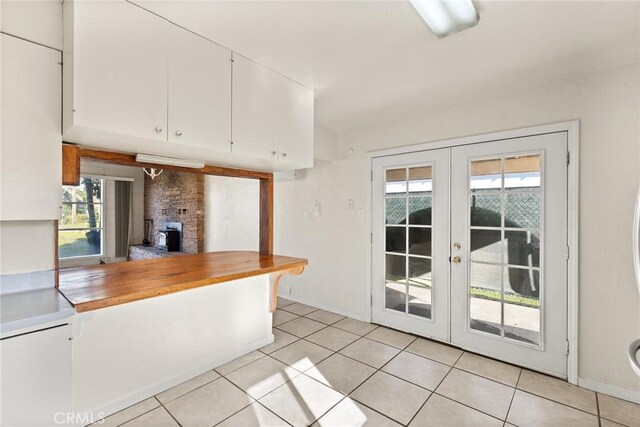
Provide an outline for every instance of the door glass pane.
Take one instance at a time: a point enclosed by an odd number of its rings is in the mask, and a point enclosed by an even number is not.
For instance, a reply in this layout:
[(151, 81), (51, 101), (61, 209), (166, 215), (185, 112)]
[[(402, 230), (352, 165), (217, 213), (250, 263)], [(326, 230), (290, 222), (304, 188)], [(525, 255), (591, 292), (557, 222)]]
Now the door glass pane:
[(385, 212), (386, 224), (399, 224), (404, 223), (406, 219), (406, 215), (407, 199), (404, 197), (387, 197), (385, 201)]
[(432, 260), (425, 258), (409, 257), (409, 275), (408, 277), (409, 285), (414, 286), (427, 287), (431, 287), (432, 283)]
[(540, 345), (541, 341), (540, 336), (540, 321), (541, 317), (540, 308), (540, 300), (539, 271), (535, 270), (510, 268), (505, 268), (504, 301), (504, 331), (505, 337), (535, 345)]
[(502, 203), (502, 197), (500, 193), (495, 192), (490, 194), (482, 193), (472, 193), (470, 196), (470, 222), (471, 226), (497, 227), (501, 227)]
[(58, 239), (59, 258), (65, 258), (86, 256), (97, 255), (101, 255), (102, 251), (102, 229), (85, 229), (83, 230), (60, 230)]
[(532, 192), (509, 192), (505, 194), (505, 226), (512, 228), (540, 228), (540, 194), (536, 191)]
[(429, 319), (431, 318), (431, 288), (418, 287), (408, 286), (408, 312), (411, 314)]
[(393, 194), (406, 193), (407, 189), (407, 184), (406, 169), (402, 168), (403, 169), (392, 169), (386, 171), (386, 194), (388, 195)]
[(409, 192), (414, 194), (417, 193), (428, 193), (432, 191), (432, 166), (423, 166), (419, 167), (409, 168)]
[(471, 251), (470, 258), (472, 261), (476, 261), (501, 264), (503, 253), (502, 246), (502, 236), (501, 230), (484, 230), (472, 229), (470, 232), (470, 246)]
[(485, 190), (498, 189), (502, 189), (502, 173), (501, 168), (502, 160), (498, 158), (499, 159), (490, 159), (471, 161), (471, 170), (470, 189), (480, 191)]
[(385, 257), (385, 307), (391, 309), (403, 312), (406, 312), (406, 256), (391, 255), (387, 254)]
[(410, 197), (408, 202), (409, 206), (409, 223), (417, 225), (432, 225), (432, 200), (431, 196), (417, 196), (415, 197)]
[(532, 267), (540, 267), (540, 245), (539, 238), (535, 236), (529, 231), (505, 231), (505, 262), (510, 265), (514, 265)]
[(406, 253), (406, 227), (390, 226), (386, 226), (386, 252), (393, 252), (402, 254)]
[(431, 228), (417, 227), (409, 227), (409, 254), (427, 256), (431, 256), (432, 252), (432, 232)]
[(505, 189), (539, 189), (541, 182), (540, 155), (524, 155), (520, 156), (509, 157), (505, 159)]
[(540, 231), (542, 207), (541, 190), (541, 154), (524, 154), (501, 158), (470, 161), (471, 176), (469, 182), (470, 235), (469, 272), (469, 327), (473, 329), (540, 346), (540, 294), (540, 260), (541, 252)]
[(501, 335), (502, 325), (502, 266), (498, 265), (491, 265), (474, 263), (472, 262), (469, 269), (470, 279), (470, 328), (481, 331), (493, 334)]

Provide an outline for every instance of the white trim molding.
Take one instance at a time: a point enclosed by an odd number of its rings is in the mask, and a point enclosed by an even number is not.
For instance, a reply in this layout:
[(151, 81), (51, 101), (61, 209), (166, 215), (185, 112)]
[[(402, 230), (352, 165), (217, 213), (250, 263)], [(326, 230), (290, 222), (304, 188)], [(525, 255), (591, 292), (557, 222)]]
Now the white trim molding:
[[(567, 132), (568, 164), (567, 177), (568, 181), (567, 186), (568, 201), (567, 212), (568, 227), (567, 234), (568, 249), (567, 272), (567, 337), (568, 343), (567, 370), (567, 381), (575, 385), (579, 384), (578, 371), (579, 327), (578, 323), (579, 315), (579, 157), (579, 120), (567, 121), (524, 128), (507, 130), (491, 133), (415, 144), (384, 149), (367, 152), (367, 182), (372, 175), (372, 163), (374, 158), (466, 145), (497, 141), (560, 132)], [(372, 246), (367, 252), (367, 294), (369, 298), (372, 292)], [(368, 213), (372, 211), (372, 186), (370, 181), (367, 186), (366, 203)], [(366, 240), (371, 241), (372, 226), (371, 221), (371, 213), (367, 219)], [(371, 321), (371, 309), (370, 304), (366, 317)], [(602, 392), (614, 395), (615, 391), (606, 391)], [(580, 380), (589, 384), (596, 384), (585, 380)], [(600, 385), (605, 388), (610, 386)]]
[(577, 385), (583, 388), (618, 398), (635, 403), (640, 404), (640, 392), (632, 391), (596, 381), (582, 378), (578, 378)]

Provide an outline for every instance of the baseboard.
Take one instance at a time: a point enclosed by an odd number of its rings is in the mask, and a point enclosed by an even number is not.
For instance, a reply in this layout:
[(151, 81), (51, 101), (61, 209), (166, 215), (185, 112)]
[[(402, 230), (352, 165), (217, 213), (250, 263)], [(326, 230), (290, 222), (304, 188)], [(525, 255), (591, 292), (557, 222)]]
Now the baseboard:
[(605, 394), (621, 399), (640, 404), (640, 392), (628, 390), (607, 384), (592, 380), (582, 378), (578, 377), (578, 384), (579, 386), (593, 391)]
[(91, 412), (93, 421), (99, 420), (156, 395), (162, 392), (197, 376), (214, 369), (230, 361), (274, 342), (274, 334), (270, 335), (262, 339), (254, 341), (243, 346), (232, 353), (223, 357), (213, 360), (204, 365), (191, 369), (179, 375), (161, 382), (153, 385), (144, 390), (137, 392), (117, 401), (104, 406)]
[(370, 324), (370, 320), (366, 318), (365, 314), (359, 314), (339, 309), (322, 304), (303, 298), (297, 297), (293, 295), (281, 294), (279, 292), (278, 297), (279, 297), (314, 307), (327, 311), (328, 311), (344, 316), (365, 322)]

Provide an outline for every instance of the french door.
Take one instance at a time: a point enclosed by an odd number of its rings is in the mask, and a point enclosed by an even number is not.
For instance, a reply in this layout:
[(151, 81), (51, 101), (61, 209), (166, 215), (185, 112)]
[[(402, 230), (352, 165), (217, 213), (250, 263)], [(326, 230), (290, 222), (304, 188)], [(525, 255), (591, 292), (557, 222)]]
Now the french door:
[(373, 160), (372, 320), (377, 323), (451, 343), (472, 351), (562, 377), (566, 377), (567, 300), (567, 133), (560, 132), (377, 158)]

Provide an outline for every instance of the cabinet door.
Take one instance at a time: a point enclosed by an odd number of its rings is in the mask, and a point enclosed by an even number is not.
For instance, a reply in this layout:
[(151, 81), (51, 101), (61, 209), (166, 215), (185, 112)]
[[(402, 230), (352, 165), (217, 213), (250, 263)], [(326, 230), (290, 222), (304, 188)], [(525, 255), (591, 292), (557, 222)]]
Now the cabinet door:
[(276, 103), (279, 117), (278, 124), (278, 131), (279, 161), (294, 164), (297, 168), (313, 167), (314, 98), (313, 91), (287, 78), (281, 76), (278, 82), (277, 99)]
[(169, 142), (191, 145), (223, 151), (230, 151), (231, 131), (231, 51), (172, 24), (170, 29), (169, 46), (169, 93), (168, 97), (169, 107)]
[(161, 18), (125, 1), (76, 1), (64, 6), (72, 8), (72, 15), (65, 9), (65, 19), (72, 19), (72, 41), (65, 38), (65, 53), (73, 52), (73, 125), (131, 136), (167, 140), (167, 35), (169, 24)]
[(277, 81), (280, 76), (276, 73), (256, 63), (238, 55), (234, 55), (233, 70), (232, 139), (233, 141), (232, 152), (262, 159), (277, 159), (277, 114), (273, 104)]
[(7, 426), (51, 426), (64, 423), (68, 412), (72, 410), (72, 368), (71, 325), (60, 326), (0, 340), (1, 368), (1, 397), (2, 417), (0, 424)]
[(60, 52), (10, 36), (1, 34), (1, 100), (2, 104), (0, 154), (0, 220), (37, 220), (56, 219), (60, 218), (62, 153), (60, 124), (61, 116), (61, 57)]

